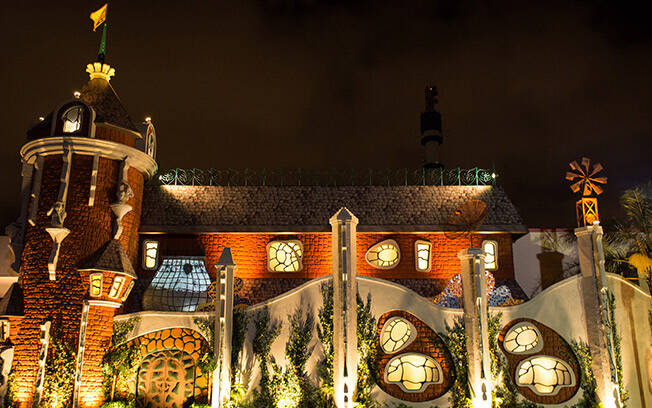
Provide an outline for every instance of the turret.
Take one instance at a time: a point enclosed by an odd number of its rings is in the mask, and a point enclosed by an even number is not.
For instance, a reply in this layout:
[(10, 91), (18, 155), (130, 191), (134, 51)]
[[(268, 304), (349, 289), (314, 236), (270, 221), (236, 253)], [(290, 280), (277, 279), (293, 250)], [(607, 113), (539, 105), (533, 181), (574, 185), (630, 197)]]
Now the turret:
[(14, 377), (12, 388), (16, 406), (27, 407), (38, 401), (51, 400), (47, 368), (55, 356), (55, 343), (68, 345), (76, 355), (76, 360), (71, 362), (74, 373), (73, 395), (64, 395), (74, 400), (74, 406), (96, 408), (103, 402), (102, 355), (111, 342), (114, 314), (127, 298), (136, 278), (133, 266), (137, 256), (138, 234), (144, 182), (158, 170), (155, 158), (156, 136), (150, 119), (141, 126), (135, 124), (127, 113), (110, 82), (115, 75), (115, 68), (98, 60), (86, 66), (90, 79), (72, 98), (64, 102), (28, 131), (27, 142), (20, 151), (23, 164), (23, 210), (12, 240), (20, 255), (19, 281), (24, 294), (24, 318), (17, 335), (13, 366)]
[(443, 165), (439, 160), (439, 146), (443, 143), (441, 114), (435, 108), (437, 101), (437, 88), (434, 86), (427, 86), (425, 89), (425, 111), (420, 115), (421, 131), (421, 143), (424, 147), (425, 151), (425, 158), (423, 167), (427, 169), (437, 168), (443, 170)]

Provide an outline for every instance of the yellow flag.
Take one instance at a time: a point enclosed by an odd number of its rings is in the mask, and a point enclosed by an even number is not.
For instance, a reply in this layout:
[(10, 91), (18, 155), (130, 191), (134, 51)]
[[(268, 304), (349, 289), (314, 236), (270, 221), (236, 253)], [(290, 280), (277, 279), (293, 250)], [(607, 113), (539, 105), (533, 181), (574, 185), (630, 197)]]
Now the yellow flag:
[(104, 4), (101, 8), (96, 11), (91, 13), (90, 17), (93, 21), (93, 31), (95, 31), (101, 24), (105, 22), (106, 18), (108, 3)]

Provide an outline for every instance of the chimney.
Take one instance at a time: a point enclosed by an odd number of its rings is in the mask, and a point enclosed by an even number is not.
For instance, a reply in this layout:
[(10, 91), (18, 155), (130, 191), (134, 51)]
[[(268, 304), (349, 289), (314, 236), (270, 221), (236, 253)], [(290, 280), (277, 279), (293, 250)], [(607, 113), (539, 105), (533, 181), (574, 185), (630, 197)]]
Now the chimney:
[(425, 89), (425, 110), (421, 115), (421, 143), (424, 147), (425, 151), (425, 158), (423, 166), (426, 169), (443, 169), (443, 164), (439, 162), (439, 146), (443, 143), (443, 138), (441, 128), (441, 114), (434, 109), (437, 102), (437, 96), (438, 94), (436, 86), (427, 86)]

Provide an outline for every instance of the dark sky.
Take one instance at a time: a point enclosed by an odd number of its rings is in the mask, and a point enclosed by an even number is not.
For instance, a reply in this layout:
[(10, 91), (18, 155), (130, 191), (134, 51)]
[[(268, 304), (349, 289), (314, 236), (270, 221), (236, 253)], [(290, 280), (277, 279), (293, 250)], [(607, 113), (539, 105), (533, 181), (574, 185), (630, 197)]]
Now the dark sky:
[[(497, 167), (499, 179), (530, 227), (561, 227), (574, 225), (574, 198), (563, 178), (568, 162), (586, 155), (603, 164), (610, 181), (600, 203), (601, 217), (617, 216), (618, 196), (623, 189), (650, 179), (652, 172), (652, 34), (649, 14), (632, 1), (545, 1), (543, 6), (529, 2), (333, 0), (142, 1), (111, 1), (107, 61), (118, 69), (112, 84), (135, 121), (151, 114), (158, 130), (160, 167), (303, 168), (419, 167), (423, 155), (419, 141), (419, 114), (423, 109), (423, 89), (426, 84), (438, 85), (445, 138), (441, 157), (446, 167)], [(91, 32), (88, 14), (104, 2), (87, 1), (10, 1), (0, 5), (0, 82), (4, 95), (0, 117), (2, 125), (0, 223), (5, 226), (18, 215), (20, 175), (19, 150), (28, 127), (86, 83), (85, 64), (95, 59), (100, 34)]]

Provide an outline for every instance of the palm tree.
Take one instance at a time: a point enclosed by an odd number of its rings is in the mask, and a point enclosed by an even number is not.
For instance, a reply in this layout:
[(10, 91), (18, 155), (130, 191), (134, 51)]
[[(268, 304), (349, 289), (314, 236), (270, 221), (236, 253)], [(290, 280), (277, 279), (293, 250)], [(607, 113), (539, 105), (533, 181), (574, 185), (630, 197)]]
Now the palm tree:
[(606, 265), (607, 271), (626, 275), (630, 272), (635, 272), (639, 279), (639, 283), (642, 288), (649, 289), (652, 264), (652, 180), (646, 184), (638, 186), (624, 191), (619, 201), (625, 213), (625, 218), (608, 223), (605, 227), (604, 243)]

